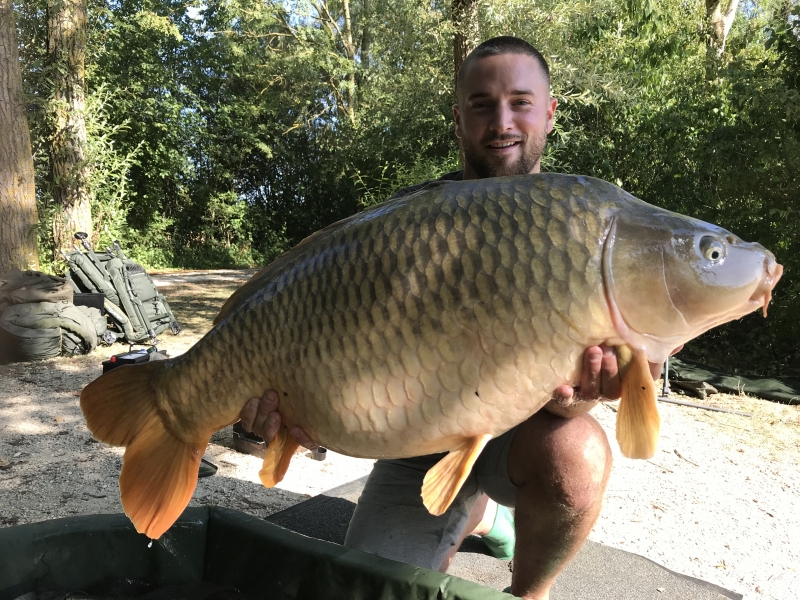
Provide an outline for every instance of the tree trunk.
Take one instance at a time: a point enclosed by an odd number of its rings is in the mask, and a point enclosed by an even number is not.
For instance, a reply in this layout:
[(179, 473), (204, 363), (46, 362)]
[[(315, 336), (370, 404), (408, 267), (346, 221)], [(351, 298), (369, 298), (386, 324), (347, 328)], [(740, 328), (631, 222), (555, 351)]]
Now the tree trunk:
[(14, 14), (11, 0), (0, 0), (0, 274), (14, 268), (38, 270), (37, 224), (38, 220), (35, 192), (34, 171), (29, 132), (24, 100)]
[(351, 124), (355, 124), (355, 108), (356, 86), (356, 64), (355, 47), (353, 41), (352, 25), (350, 13), (349, 0), (343, 0), (343, 7), (345, 27), (344, 36), (343, 40), (348, 57), (352, 62), (352, 66), (349, 78), (349, 84), (346, 93), (347, 114)]
[(48, 61), (53, 84), (53, 96), (50, 102), (49, 112), (52, 124), (52, 138), (50, 144), (51, 172), (54, 202), (57, 209), (53, 223), (54, 251), (72, 246), (72, 237), (76, 231), (92, 232), (90, 192), (88, 188), (89, 167), (86, 160), (86, 144), (84, 70), (87, 17), (85, 0), (50, 0), (48, 7)]
[(452, 7), (452, 17), (454, 32), (454, 85), (457, 79), (458, 73), (467, 55), (479, 44), (480, 36), (478, 18), (478, 0), (453, 0)]
[(707, 26), (708, 30), (707, 37), (707, 51), (711, 54), (719, 58), (724, 53), (727, 36), (734, 20), (739, 0), (727, 0), (727, 8), (723, 10), (723, 0), (706, 0)]
[(372, 8), (370, 0), (362, 0), (362, 11), (361, 20), (363, 24), (361, 41), (360, 58), (360, 62), (363, 69), (368, 69), (370, 64), (370, 55), (372, 39), (371, 27), (372, 17)]
[(356, 94), (356, 105), (360, 104), (363, 100), (362, 91), (365, 82), (368, 76), (370, 67), (370, 57), (372, 41), (372, 11), (371, 0), (362, 0), (362, 5), (361, 12), (359, 16), (359, 23), (361, 30), (359, 57), (358, 65), (355, 64), (355, 56), (354, 59), (354, 69), (357, 65), (355, 82)]

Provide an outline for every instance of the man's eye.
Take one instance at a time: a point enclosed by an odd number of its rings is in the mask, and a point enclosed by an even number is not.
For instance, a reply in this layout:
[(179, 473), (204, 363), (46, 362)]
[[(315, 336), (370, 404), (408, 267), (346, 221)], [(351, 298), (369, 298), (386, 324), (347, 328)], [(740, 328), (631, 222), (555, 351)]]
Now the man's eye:
[(526, 106), (531, 104), (530, 101), (524, 100), (518, 100), (514, 102), (514, 105), (521, 106)]

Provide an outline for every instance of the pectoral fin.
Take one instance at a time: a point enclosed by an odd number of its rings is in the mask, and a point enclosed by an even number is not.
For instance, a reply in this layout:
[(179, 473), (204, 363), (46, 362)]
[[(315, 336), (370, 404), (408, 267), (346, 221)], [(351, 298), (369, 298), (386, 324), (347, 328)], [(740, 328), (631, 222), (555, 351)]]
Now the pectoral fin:
[(290, 462), (299, 444), (286, 427), (281, 427), (276, 436), (269, 445), (266, 451), (262, 467), (259, 474), (261, 481), (265, 487), (273, 487), (282, 480), (288, 468)]
[(435, 516), (442, 515), (452, 503), (470, 472), (472, 467), (485, 446), (493, 437), (489, 434), (465, 439), (459, 447), (451, 451), (427, 472), (423, 482), (422, 493), (423, 503), (430, 513)]
[(617, 346), (616, 350), (621, 377), (622, 390), (620, 403), (618, 408), (616, 426), (616, 437), (623, 455), (629, 458), (646, 459), (653, 457), (656, 452), (660, 430), (660, 416), (658, 411), (656, 387), (650, 372), (645, 352), (631, 350), (628, 346)]

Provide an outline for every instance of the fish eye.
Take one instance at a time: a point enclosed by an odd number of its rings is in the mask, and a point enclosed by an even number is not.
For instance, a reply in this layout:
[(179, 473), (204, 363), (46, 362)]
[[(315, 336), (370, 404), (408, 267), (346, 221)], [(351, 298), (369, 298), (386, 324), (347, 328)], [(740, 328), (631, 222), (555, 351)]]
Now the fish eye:
[(726, 251), (724, 244), (717, 238), (710, 236), (705, 236), (700, 239), (699, 246), (699, 251), (704, 258), (715, 263), (725, 257)]

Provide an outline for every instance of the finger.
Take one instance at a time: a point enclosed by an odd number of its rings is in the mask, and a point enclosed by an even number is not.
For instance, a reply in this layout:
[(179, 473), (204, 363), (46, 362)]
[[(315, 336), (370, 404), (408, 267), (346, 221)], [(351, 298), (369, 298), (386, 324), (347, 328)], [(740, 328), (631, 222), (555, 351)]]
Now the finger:
[[(279, 399), (278, 394), (273, 390), (268, 390), (259, 401), (258, 405), (258, 409), (253, 422), (252, 428), (252, 432), (266, 440), (263, 434), (269, 434), (272, 426), (269, 422), (270, 415), (278, 410)], [(272, 438), (275, 435), (273, 431)]]
[(618, 399), (621, 394), (621, 383), (616, 353), (612, 347), (602, 345), (602, 352), (601, 377), (602, 382), (599, 395), (609, 399)]
[(281, 425), (281, 418), (279, 412), (270, 412), (268, 415), (262, 429), (255, 432), (258, 435), (264, 440), (268, 446), (276, 436)]
[(673, 356), (682, 350), (684, 346), (682, 343), (681, 345), (674, 349), (670, 354), (670, 356)]
[(308, 449), (313, 451), (319, 447), (319, 445), (313, 442), (305, 433), (300, 427), (295, 426), (290, 429), (290, 433), (300, 445)]
[(583, 366), (581, 374), (580, 387), (580, 394), (583, 399), (592, 400), (598, 398), (601, 392), (601, 372), (603, 357), (603, 349), (598, 346), (587, 348), (583, 356)]
[(557, 387), (553, 394), (553, 399), (560, 405), (566, 407), (571, 405), (575, 402), (574, 393), (574, 388), (567, 384)]
[(258, 398), (250, 398), (240, 412), (240, 418), (242, 426), (247, 432), (252, 432), (253, 425), (255, 421), (260, 399)]

